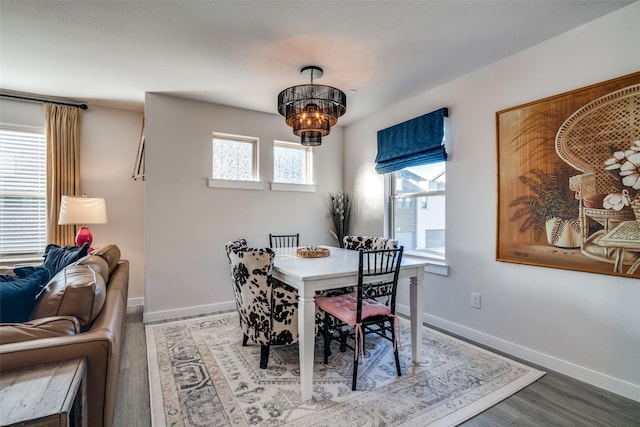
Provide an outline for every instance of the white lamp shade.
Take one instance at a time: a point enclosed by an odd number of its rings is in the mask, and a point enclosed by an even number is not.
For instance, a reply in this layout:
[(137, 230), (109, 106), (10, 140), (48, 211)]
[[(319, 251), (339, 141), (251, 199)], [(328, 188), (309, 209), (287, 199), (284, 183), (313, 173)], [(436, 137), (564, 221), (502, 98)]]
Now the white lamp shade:
[(106, 206), (104, 198), (93, 198), (77, 196), (62, 196), (60, 208), (59, 225), (69, 225), (100, 224), (107, 223)]

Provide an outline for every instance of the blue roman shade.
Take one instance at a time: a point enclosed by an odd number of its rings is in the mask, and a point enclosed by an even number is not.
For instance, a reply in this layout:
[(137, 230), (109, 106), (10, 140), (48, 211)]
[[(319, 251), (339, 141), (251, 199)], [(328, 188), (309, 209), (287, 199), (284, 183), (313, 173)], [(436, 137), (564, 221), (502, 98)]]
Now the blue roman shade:
[(448, 108), (443, 108), (379, 131), (377, 137), (378, 152), (376, 158), (376, 171), (380, 174), (396, 171), (408, 167), (438, 162), (446, 160), (447, 154), (444, 145), (444, 117), (448, 117)]

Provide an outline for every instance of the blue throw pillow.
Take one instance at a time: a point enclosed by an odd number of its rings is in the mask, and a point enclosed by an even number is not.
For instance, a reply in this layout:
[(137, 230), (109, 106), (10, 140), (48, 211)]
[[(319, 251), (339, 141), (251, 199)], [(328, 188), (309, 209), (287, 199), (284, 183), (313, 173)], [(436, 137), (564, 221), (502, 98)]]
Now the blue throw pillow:
[(50, 272), (45, 267), (19, 267), (14, 270), (15, 276), (7, 275), (0, 275), (0, 323), (15, 323), (27, 321), (36, 303), (36, 296), (42, 288), (50, 280)]
[(82, 258), (87, 255), (89, 247), (89, 243), (85, 243), (82, 247), (70, 245), (63, 247), (53, 244), (47, 245), (44, 252), (44, 261), (43, 265), (49, 272), (52, 278), (53, 277), (68, 265)]

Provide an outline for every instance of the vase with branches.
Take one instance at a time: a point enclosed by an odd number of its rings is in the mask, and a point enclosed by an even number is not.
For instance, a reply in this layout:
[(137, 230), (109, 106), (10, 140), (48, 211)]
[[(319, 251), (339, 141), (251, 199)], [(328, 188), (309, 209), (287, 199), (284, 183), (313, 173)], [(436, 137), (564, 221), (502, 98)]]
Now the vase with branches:
[(339, 247), (344, 248), (343, 237), (349, 234), (350, 218), (353, 201), (353, 197), (351, 194), (340, 191), (338, 193), (329, 195), (328, 203), (329, 211), (333, 226), (333, 230), (329, 230), (333, 237), (338, 240)]

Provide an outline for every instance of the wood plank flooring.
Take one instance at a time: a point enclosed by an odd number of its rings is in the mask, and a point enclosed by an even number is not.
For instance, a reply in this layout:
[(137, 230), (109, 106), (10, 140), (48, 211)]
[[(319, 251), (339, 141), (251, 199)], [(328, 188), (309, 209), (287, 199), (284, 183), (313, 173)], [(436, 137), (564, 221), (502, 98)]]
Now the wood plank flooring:
[[(541, 379), (461, 425), (465, 427), (535, 426), (547, 427), (581, 426), (590, 427), (640, 427), (640, 403), (600, 389), (566, 376), (520, 360), (522, 362), (547, 372)], [(142, 307), (133, 307), (128, 310), (114, 422), (114, 427), (149, 427), (151, 422), (145, 332), (142, 320)]]

